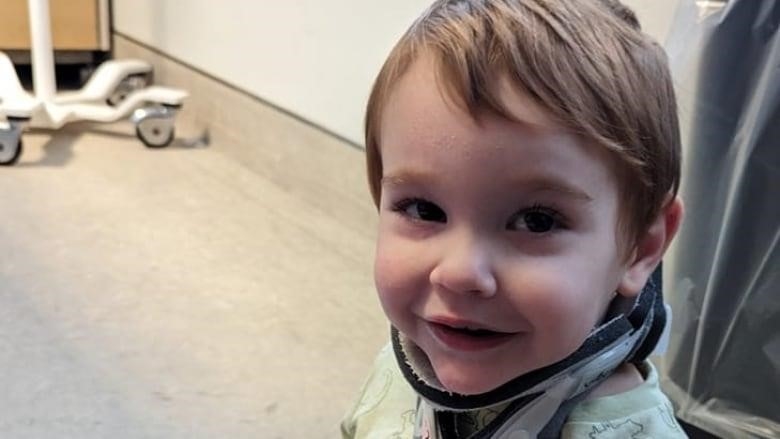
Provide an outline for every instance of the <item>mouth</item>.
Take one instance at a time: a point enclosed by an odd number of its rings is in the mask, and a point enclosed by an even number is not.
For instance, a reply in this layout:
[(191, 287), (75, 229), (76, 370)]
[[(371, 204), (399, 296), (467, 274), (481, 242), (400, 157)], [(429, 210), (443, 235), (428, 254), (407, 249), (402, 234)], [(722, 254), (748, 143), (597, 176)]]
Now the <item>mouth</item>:
[(511, 340), (518, 333), (504, 332), (483, 327), (477, 324), (462, 322), (443, 322), (439, 319), (434, 321), (428, 321), (427, 324), (430, 331), (435, 339), (448, 348), (459, 351), (468, 351), (470, 352), (491, 349), (499, 346)]
[(466, 336), (476, 337), (481, 338), (491, 337), (503, 335), (508, 335), (508, 333), (499, 332), (487, 329), (478, 328), (462, 327), (456, 327), (445, 325), (440, 325), (442, 329), (460, 334)]

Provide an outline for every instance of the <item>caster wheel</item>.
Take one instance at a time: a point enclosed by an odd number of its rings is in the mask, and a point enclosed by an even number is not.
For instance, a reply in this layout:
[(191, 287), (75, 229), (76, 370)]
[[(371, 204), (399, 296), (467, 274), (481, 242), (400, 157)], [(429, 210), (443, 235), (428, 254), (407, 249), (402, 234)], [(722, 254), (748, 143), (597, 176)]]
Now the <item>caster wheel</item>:
[(136, 126), (136, 135), (147, 148), (163, 148), (169, 145), (173, 140), (175, 136), (175, 130), (171, 120), (166, 117), (149, 117), (139, 122)]
[(0, 166), (10, 166), (15, 164), (19, 159), (21, 155), (22, 151), (22, 142), (20, 138), (15, 144), (11, 141), (0, 141)]

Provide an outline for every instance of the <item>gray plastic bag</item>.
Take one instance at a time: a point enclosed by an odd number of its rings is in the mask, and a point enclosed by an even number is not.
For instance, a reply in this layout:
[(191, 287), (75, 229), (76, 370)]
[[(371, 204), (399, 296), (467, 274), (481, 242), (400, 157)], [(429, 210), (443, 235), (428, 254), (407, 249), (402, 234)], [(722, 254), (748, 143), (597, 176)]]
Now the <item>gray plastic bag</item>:
[(666, 46), (678, 90), (683, 136), (683, 180), (680, 193), (686, 205), (686, 217), (680, 233), (665, 262), (665, 295), (674, 312), (673, 330), (665, 360), (664, 389), (678, 407), (678, 416), (685, 421), (724, 438), (780, 438), (780, 255), (777, 248), (780, 237), (780, 23), (780, 0), (681, 1)]

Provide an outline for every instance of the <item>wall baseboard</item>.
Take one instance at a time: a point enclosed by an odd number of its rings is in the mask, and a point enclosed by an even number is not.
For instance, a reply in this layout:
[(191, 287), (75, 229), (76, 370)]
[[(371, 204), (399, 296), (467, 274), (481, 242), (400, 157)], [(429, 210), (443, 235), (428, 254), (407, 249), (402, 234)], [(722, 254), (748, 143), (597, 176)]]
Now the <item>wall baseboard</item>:
[(191, 132), (207, 132), (211, 147), (216, 148), (288, 191), (303, 199), (313, 207), (322, 211), (368, 236), (373, 236), (376, 213), (371, 202), (365, 179), (364, 153), (361, 148), (316, 126), (306, 122), (243, 91), (122, 35), (113, 34), (114, 58), (141, 58), (154, 66), (154, 83), (183, 88), (190, 94), (177, 118), (177, 126)]

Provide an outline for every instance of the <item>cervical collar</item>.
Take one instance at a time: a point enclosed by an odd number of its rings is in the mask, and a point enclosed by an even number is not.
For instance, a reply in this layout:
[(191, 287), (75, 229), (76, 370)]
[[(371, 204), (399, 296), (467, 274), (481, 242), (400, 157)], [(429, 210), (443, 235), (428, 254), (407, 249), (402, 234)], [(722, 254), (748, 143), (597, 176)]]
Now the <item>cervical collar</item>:
[(397, 330), (392, 327), (392, 341), (396, 359), (405, 378), (421, 398), (418, 412), (415, 438), (424, 437), (447, 439), (455, 436), (453, 412), (464, 412), (509, 403), (508, 407), (493, 421), (471, 438), (515, 438), (558, 437), (563, 423), (571, 410), (592, 389), (608, 377), (620, 365), (625, 362), (640, 363), (651, 353), (664, 329), (666, 318), (660, 286), (660, 268), (634, 300), (617, 296), (613, 301), (604, 324), (592, 331), (579, 349), (561, 361), (522, 375), (493, 390), (481, 394), (463, 395), (446, 391), (435, 376), (429, 360), (422, 350)]

